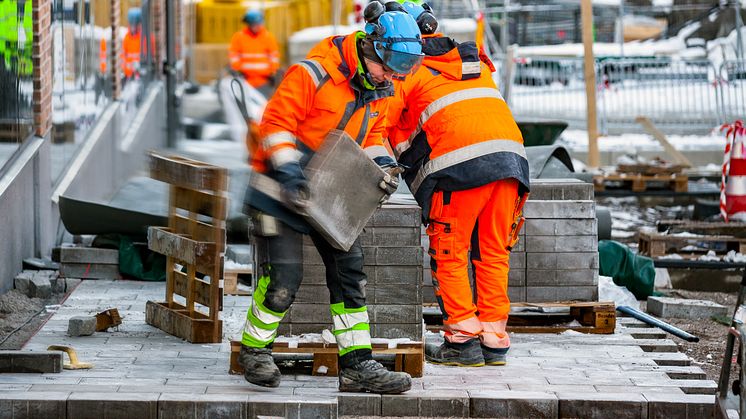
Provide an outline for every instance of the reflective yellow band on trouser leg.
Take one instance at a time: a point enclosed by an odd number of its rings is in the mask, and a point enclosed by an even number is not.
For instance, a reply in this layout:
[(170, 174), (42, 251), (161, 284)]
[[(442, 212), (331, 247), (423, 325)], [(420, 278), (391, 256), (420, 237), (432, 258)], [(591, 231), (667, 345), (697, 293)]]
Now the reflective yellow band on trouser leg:
[(286, 312), (281, 313), (270, 310), (264, 306), (265, 297), (270, 279), (269, 275), (265, 275), (260, 277), (255, 291), (252, 297), (252, 304), (247, 313), (247, 317), (242, 336), (242, 344), (249, 347), (265, 347), (274, 341), (279, 324)]
[(369, 319), (367, 307), (353, 308), (345, 308), (343, 303), (330, 304), (330, 309), (334, 324), (334, 334), (338, 345), (340, 357), (352, 351), (360, 349), (372, 349), (371, 343)]

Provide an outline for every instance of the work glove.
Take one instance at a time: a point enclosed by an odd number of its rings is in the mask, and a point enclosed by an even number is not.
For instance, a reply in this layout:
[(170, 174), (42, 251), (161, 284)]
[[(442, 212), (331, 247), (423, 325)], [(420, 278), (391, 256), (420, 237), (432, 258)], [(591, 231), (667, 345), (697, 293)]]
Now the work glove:
[(399, 175), (403, 170), (391, 156), (380, 156), (373, 158), (374, 161), (386, 174), (379, 184), (379, 186), (385, 193), (379, 204), (383, 205), (398, 188), (399, 184)]
[(275, 170), (275, 177), (282, 186), (282, 196), (284, 201), (289, 208), (295, 212), (302, 215), (306, 213), (310, 196), (310, 191), (308, 182), (298, 162), (292, 162), (283, 164)]

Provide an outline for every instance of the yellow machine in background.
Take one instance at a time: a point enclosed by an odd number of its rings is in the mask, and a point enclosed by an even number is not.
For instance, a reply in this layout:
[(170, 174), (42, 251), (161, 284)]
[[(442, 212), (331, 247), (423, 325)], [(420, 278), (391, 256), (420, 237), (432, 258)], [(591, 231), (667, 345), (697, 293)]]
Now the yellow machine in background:
[[(305, 28), (332, 24), (332, 5), (335, 0), (306, 0), (250, 1), (202, 0), (196, 6), (196, 43), (194, 47), (195, 82), (206, 83), (217, 78), (220, 72), (228, 63), (228, 44), (232, 35), (243, 28), (242, 18), (247, 9), (256, 8), (263, 11), (266, 28), (274, 35), (278, 42), (282, 61), (286, 61), (287, 40), (293, 33)], [(339, 0), (343, 10), (339, 13), (341, 23), (345, 24), (348, 14), (352, 12), (353, 6), (352, 0)]]

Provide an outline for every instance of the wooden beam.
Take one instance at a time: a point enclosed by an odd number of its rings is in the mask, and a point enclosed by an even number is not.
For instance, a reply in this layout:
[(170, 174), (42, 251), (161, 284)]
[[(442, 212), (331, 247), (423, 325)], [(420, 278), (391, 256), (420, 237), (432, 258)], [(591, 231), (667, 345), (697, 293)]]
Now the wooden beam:
[(649, 118), (643, 116), (639, 116), (634, 120), (640, 125), (661, 144), (668, 155), (673, 158), (676, 163), (687, 168), (691, 168), (692, 166), (691, 162), (668, 141), (666, 136), (659, 130), (657, 128)]
[(581, 0), (582, 28), (582, 35), (584, 47), (584, 72), (586, 88), (587, 116), (587, 126), (589, 146), (588, 149), (588, 165), (595, 168), (600, 166), (600, 158), (598, 146), (598, 138), (596, 92), (595, 61), (593, 51), (593, 21), (592, 0)]
[(156, 252), (183, 262), (189, 265), (195, 265), (197, 271), (204, 274), (212, 274), (216, 263), (216, 243), (195, 241), (187, 237), (175, 234), (163, 228), (150, 227), (148, 233), (148, 248)]
[(150, 177), (163, 182), (189, 189), (220, 191), (225, 191), (227, 188), (227, 169), (178, 156), (165, 156), (154, 153), (150, 153)]

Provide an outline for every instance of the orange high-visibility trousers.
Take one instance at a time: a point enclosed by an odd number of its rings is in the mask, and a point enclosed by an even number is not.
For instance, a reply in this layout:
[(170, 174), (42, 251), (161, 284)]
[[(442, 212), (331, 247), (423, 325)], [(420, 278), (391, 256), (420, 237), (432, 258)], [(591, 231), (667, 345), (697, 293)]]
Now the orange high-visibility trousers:
[[(438, 191), (434, 194), (427, 233), (430, 239), (431, 266), (436, 296), (444, 315), (445, 338), (451, 342), (463, 342), (478, 337), (486, 347), (505, 348), (510, 346), (510, 339), (505, 331), (510, 305), (507, 293), (509, 264), (509, 247), (514, 245), (516, 223), (521, 217), (522, 203), (518, 194), (519, 183), (513, 179), (503, 179), (472, 189), (449, 192)], [(477, 301), (475, 306), (468, 274), (469, 248), (476, 279)]]

